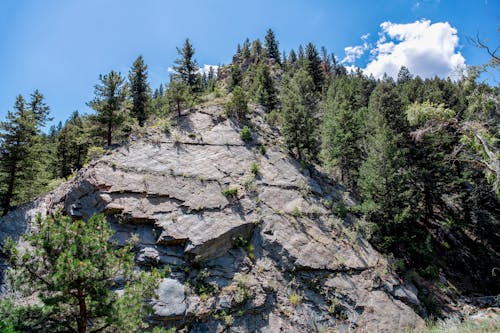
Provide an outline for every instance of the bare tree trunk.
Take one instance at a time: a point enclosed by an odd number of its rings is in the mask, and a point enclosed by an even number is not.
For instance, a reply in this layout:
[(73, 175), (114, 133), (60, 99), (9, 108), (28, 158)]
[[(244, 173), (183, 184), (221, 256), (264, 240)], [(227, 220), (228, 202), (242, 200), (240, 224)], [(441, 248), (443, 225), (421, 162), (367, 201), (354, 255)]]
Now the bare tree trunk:
[(87, 311), (86, 307), (85, 296), (82, 289), (78, 289), (77, 293), (78, 297), (79, 305), (79, 311), (80, 317), (78, 323), (78, 332), (81, 333), (86, 333), (87, 331)]

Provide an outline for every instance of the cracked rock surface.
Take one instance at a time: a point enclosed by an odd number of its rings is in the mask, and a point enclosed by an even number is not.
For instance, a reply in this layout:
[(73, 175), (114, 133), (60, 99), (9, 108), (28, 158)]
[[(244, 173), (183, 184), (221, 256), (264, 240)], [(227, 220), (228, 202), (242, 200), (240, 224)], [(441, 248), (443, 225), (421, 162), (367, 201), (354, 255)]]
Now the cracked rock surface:
[[(139, 269), (169, 266), (171, 274), (160, 282), (157, 299), (152, 301), (155, 312), (150, 319), (153, 324), (169, 327), (186, 327), (191, 332), (312, 332), (325, 330), (367, 332), (396, 332), (425, 325), (417, 312), (421, 311), (416, 289), (391, 273), (386, 260), (362, 237), (349, 228), (355, 218), (350, 216), (343, 219), (332, 213), (331, 204), (342, 200), (349, 204), (343, 189), (316, 170), (305, 170), (281, 148), (279, 137), (263, 120), (263, 111), (257, 108), (248, 118), (254, 129), (254, 142), (246, 143), (239, 138), (239, 126), (223, 116), (223, 106), (202, 106), (196, 110), (186, 111), (168, 135), (151, 129), (144, 132), (79, 171), (76, 177), (48, 194), (11, 212), (1, 220), (0, 242), (8, 235), (17, 239), (29, 229), (29, 223), (37, 213), (46, 214), (61, 210), (69, 215), (85, 219), (96, 213), (104, 213), (116, 232), (114, 237), (121, 245), (135, 233), (139, 240), (136, 250), (136, 262)], [(0, 257), (0, 272), (6, 267)], [(260, 145), (266, 145), (265, 153), (261, 153)]]

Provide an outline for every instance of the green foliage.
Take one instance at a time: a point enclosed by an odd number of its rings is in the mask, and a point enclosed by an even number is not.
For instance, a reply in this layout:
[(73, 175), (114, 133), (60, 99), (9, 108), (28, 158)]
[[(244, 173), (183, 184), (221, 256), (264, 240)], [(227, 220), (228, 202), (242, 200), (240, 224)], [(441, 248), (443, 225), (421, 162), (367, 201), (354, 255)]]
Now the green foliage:
[[(133, 244), (129, 243), (121, 248), (117, 248), (115, 243), (110, 240), (113, 235), (113, 231), (103, 215), (94, 215), (88, 221), (76, 220), (60, 215), (54, 217), (42, 218), (38, 216), (33, 229), (37, 231), (23, 236), (31, 247), (25, 252), (19, 252), (14, 241), (8, 240), (5, 247), (9, 264), (13, 269), (9, 277), (12, 285), (19, 291), (28, 295), (37, 294), (42, 303), (40, 310), (48, 319), (38, 323), (39, 327), (31, 327), (42, 332), (52, 332), (64, 329), (74, 332), (104, 328), (126, 331), (134, 331), (143, 329), (148, 326), (143, 320), (150, 310), (145, 301), (153, 296), (159, 277), (158, 271), (137, 273), (133, 271), (134, 265)], [(16, 304), (15, 308), (19, 313), (26, 312), (26, 308)], [(122, 288), (122, 293), (113, 292), (112, 288)], [(118, 283), (117, 276), (121, 276), (124, 284)]]
[(266, 113), (265, 118), (266, 121), (270, 126), (275, 127), (283, 122), (282, 119), (282, 114), (276, 110), (273, 110), (268, 113)]
[(176, 79), (189, 87), (191, 91), (198, 92), (201, 79), (199, 72), (198, 74), (199, 67), (194, 57), (195, 50), (189, 40), (190, 39), (186, 39), (182, 49), (176, 48), (179, 55), (179, 58), (175, 60), (175, 65), (173, 68), (175, 72), (175, 77)]
[(130, 92), (132, 99), (132, 103), (131, 114), (137, 119), (140, 126), (143, 126), (150, 112), (150, 88), (147, 81), (148, 75), (147, 70), (147, 66), (144, 62), (143, 57), (139, 56), (134, 62), (131, 70), (129, 74)]
[(292, 212), (293, 213), (291, 213), (293, 217), (298, 218), (302, 217), (302, 212), (299, 207), (295, 207)]
[(243, 303), (252, 297), (252, 294), (249, 287), (248, 282), (248, 275), (238, 273), (234, 275), (233, 283), (235, 286), (234, 296), (234, 300), (237, 304), (241, 304)]
[(86, 157), (85, 162), (88, 163), (99, 158), (104, 155), (105, 151), (105, 149), (99, 146), (93, 146), (88, 149)]
[(254, 162), (253, 161), (250, 167), (250, 170), (253, 175), (256, 176), (259, 172), (260, 167), (258, 163)]
[(259, 146), (259, 150), (262, 155), (265, 155), (266, 153), (266, 146), (264, 144), (260, 144)]
[(253, 140), (252, 133), (251, 129), (247, 126), (244, 126), (240, 131), (240, 137), (243, 141), (248, 142), (252, 141)]
[(274, 59), (279, 65), (281, 58), (280, 60), (279, 44), (272, 29), (268, 29), (266, 33), (265, 39), (265, 43), (266, 57), (270, 58)]
[(88, 103), (97, 113), (94, 119), (101, 125), (104, 130), (101, 132), (104, 134), (108, 147), (112, 144), (113, 132), (127, 120), (128, 115), (126, 103), (127, 93), (127, 87), (124, 79), (119, 73), (112, 71), (108, 74), (99, 76), (100, 84), (95, 86), (95, 97), (92, 101)]
[(7, 213), (11, 206), (23, 203), (44, 191), (50, 178), (47, 162), (51, 157), (45, 140), (41, 133), (42, 127), (48, 119), (49, 108), (44, 104), (43, 97), (37, 90), (31, 95), (31, 99), (28, 104), (21, 95), (17, 96), (14, 110), (7, 113), (6, 120), (0, 123), (0, 198), (3, 214)]
[(408, 107), (406, 112), (408, 121), (410, 125), (414, 126), (418, 125), (422, 125), (430, 121), (445, 121), (450, 119), (454, 117), (456, 113), (454, 110), (449, 109), (445, 108), (443, 104), (436, 105), (428, 101), (424, 101), (426, 102), (420, 103), (415, 102)]
[(299, 305), (302, 300), (302, 296), (296, 293), (292, 293), (289, 297), (289, 300), (292, 305), (293, 306), (295, 307)]
[(86, 163), (87, 152), (91, 143), (90, 140), (89, 125), (87, 120), (75, 111), (61, 130), (57, 133), (56, 138), (57, 168), (56, 174), (60, 177), (67, 177), (84, 166), (85, 161)]
[(181, 116), (181, 110), (185, 107), (190, 104), (192, 99), (192, 95), (191, 88), (187, 84), (180, 80), (174, 77), (175, 78), (171, 78), (170, 82), (167, 89), (166, 94), (170, 111), (176, 112), (179, 120)]
[(229, 102), (225, 105), (226, 114), (230, 117), (237, 119), (239, 121), (244, 121), (248, 112), (248, 104), (246, 96), (243, 90), (237, 85), (232, 92), (232, 96)]
[(314, 90), (315, 89), (313, 81), (306, 71), (300, 69), (290, 78), (284, 79), (281, 95), (281, 99), (283, 119), (283, 135), (289, 151), (296, 155), (298, 159), (308, 161), (314, 159), (316, 154), (317, 142), (316, 134), (318, 125), (316, 115), (318, 100)]
[(276, 106), (278, 102), (277, 99), (277, 91), (275, 87), (274, 81), (271, 76), (268, 66), (264, 63), (259, 63), (257, 66), (255, 78), (254, 78), (252, 90), (254, 94), (256, 101), (266, 108), (267, 111), (272, 111)]
[(238, 188), (230, 188), (223, 190), (222, 193), (226, 198), (230, 199), (234, 199), (238, 197)]
[(322, 136), (321, 151), (321, 155), (325, 165), (332, 167), (338, 167), (341, 175), (341, 180), (351, 188), (356, 189), (356, 184), (359, 169), (362, 159), (363, 124), (365, 120), (366, 112), (360, 97), (361, 91), (356, 77), (344, 76), (333, 82), (328, 90), (326, 98), (322, 106), (323, 116), (321, 130)]

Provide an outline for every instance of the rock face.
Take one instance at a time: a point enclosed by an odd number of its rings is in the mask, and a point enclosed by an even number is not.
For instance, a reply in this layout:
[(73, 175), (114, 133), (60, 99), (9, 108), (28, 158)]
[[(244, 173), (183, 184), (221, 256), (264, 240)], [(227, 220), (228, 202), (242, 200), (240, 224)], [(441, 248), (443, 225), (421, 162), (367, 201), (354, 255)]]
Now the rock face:
[(152, 323), (169, 327), (187, 327), (190, 332), (284, 332), (345, 331), (353, 329), (357, 332), (395, 332), (424, 325), (418, 313), (421, 309), (415, 289), (391, 273), (386, 260), (350, 228), (353, 217), (342, 219), (332, 213), (331, 204), (347, 199), (341, 187), (333, 183), (317, 171), (304, 170), (280, 148), (278, 137), (262, 120), (262, 111), (257, 109), (252, 115), (254, 142), (246, 143), (240, 139), (238, 126), (224, 117), (222, 107), (206, 106), (184, 114), (178, 126), (174, 126), (168, 135), (152, 131), (138, 135), (128, 143), (111, 151), (78, 173), (76, 177), (56, 190), (12, 212), (1, 220), (0, 241), (8, 235), (17, 238), (29, 229), (29, 221), (38, 213), (46, 214), (61, 210), (74, 217), (87, 218), (96, 213), (105, 213), (116, 232), (115, 237), (120, 245), (135, 233), (139, 238), (136, 261), (139, 268), (170, 266), (171, 275), (161, 281), (157, 299), (152, 301), (155, 312)]

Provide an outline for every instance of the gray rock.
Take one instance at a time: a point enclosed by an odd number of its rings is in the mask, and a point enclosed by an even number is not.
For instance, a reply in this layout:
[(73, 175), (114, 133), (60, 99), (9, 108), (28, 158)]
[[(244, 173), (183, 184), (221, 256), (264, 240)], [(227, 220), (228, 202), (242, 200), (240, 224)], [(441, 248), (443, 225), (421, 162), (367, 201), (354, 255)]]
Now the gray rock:
[(154, 317), (159, 317), (163, 319), (168, 319), (172, 320), (181, 318), (185, 314), (186, 308), (186, 298), (183, 285), (176, 280), (168, 278), (164, 278), (160, 283), (157, 292), (158, 298), (152, 301), (154, 313)]
[[(298, 162), (288, 156), (282, 148), (279, 135), (263, 119), (265, 112), (258, 107), (248, 120), (254, 124), (255, 141), (266, 144), (266, 154), (262, 155), (255, 145), (243, 143), (239, 135), (239, 126), (223, 117), (224, 107), (214, 105), (202, 107), (198, 112), (184, 111), (180, 123), (167, 135), (153, 129), (116, 148), (78, 172), (77, 176), (53, 191), (29, 204), (22, 206), (0, 219), (0, 243), (8, 236), (17, 240), (30, 229), (30, 223), (37, 214), (51, 214), (59, 210), (73, 216), (86, 219), (95, 213), (105, 213), (115, 233), (113, 237), (118, 246), (123, 246), (136, 234), (138, 241), (135, 247), (138, 269), (169, 266), (172, 272), (168, 278), (162, 279), (158, 289), (158, 297), (152, 301), (155, 322), (179, 327), (187, 323), (193, 332), (306, 332), (333, 328), (340, 331), (356, 327), (357, 332), (395, 332), (423, 325), (423, 321), (415, 312), (419, 307), (416, 289), (410, 285), (401, 285), (399, 278), (388, 273), (381, 277), (378, 272), (387, 272), (387, 262), (366, 240), (345, 230), (343, 224), (321, 203), (323, 199), (353, 201), (345, 197), (343, 188), (314, 171), (303, 170)], [(334, 297), (338, 299), (348, 319), (342, 326), (329, 309)], [(226, 328), (222, 317), (222, 310), (235, 321), (232, 328)], [(238, 197), (226, 198), (222, 192), (229, 188), (238, 188)], [(249, 169), (254, 162), (259, 165), (259, 174), (253, 175)], [(298, 304), (291, 304), (291, 294), (301, 295)], [(6, 266), (0, 257), (0, 279)], [(6, 291), (7, 285), (0, 283), (0, 290)], [(341, 223), (332, 226), (333, 219)]]

